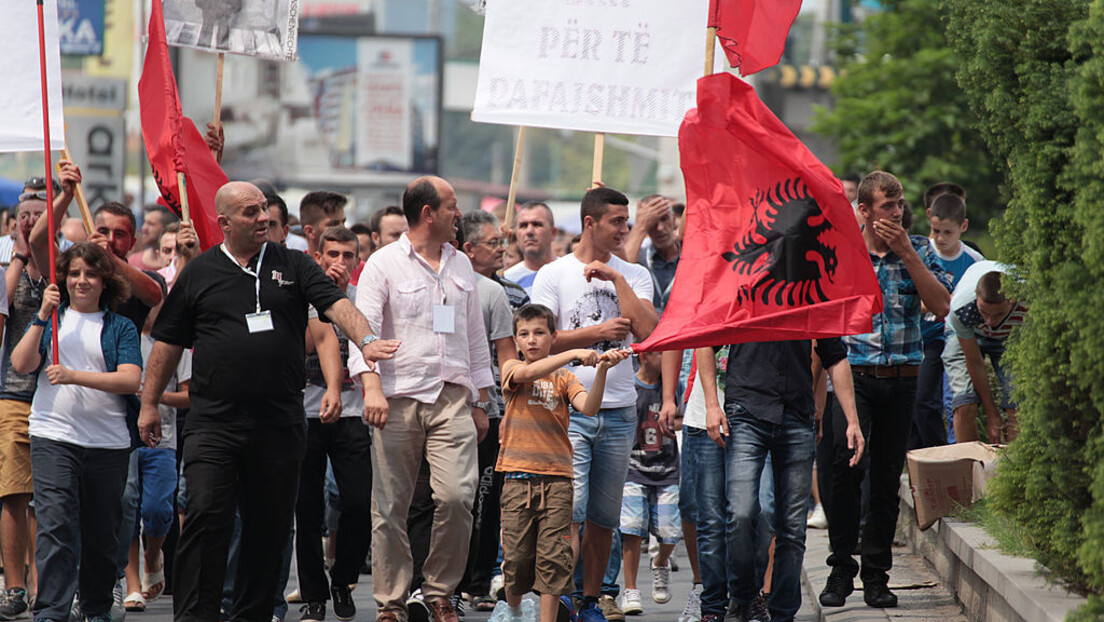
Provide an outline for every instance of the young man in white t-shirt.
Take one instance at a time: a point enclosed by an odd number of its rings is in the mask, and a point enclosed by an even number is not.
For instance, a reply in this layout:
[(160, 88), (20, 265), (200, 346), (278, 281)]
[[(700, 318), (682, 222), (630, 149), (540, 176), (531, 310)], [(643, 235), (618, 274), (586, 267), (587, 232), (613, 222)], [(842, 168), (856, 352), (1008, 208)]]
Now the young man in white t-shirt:
[[(653, 296), (652, 278), (644, 267), (621, 260), (612, 253), (621, 249), (628, 234), (628, 199), (620, 192), (606, 188), (596, 188), (586, 192), (581, 205), (582, 235), (572, 252), (541, 268), (533, 283), (531, 302), (549, 307), (558, 318), (553, 353), (575, 348), (588, 348), (600, 351), (626, 347), (634, 340), (645, 340), (659, 321), (651, 301)], [(594, 418), (572, 413), (569, 431), (574, 453), (574, 534), (587, 522), (580, 548), (584, 575), (582, 586), (584, 605), (579, 613), (581, 622), (602, 622), (605, 618), (597, 603), (609, 556), (612, 530), (619, 525), (622, 492), (636, 430), (635, 391), (632, 366), (624, 365), (609, 370), (601, 411)], [(596, 375), (592, 368), (571, 365), (571, 369), (588, 390)], [(611, 594), (604, 594), (605, 607), (615, 606)]]

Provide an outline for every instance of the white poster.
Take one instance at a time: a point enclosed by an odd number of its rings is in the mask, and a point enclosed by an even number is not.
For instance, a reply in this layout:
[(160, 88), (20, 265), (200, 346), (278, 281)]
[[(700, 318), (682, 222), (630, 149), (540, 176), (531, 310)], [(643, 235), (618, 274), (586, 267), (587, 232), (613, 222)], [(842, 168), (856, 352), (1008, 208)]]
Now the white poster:
[(411, 80), (413, 72), (412, 43), (409, 39), (360, 39), (357, 44), (356, 106), (358, 111), (356, 134), (356, 167), (380, 167), (391, 170), (408, 170), (412, 167), (411, 127), (412, 97)]
[(163, 5), (167, 38), (169, 45), (253, 56), (274, 60), (293, 61), (297, 56), (299, 0), (164, 0)]
[(709, 0), (488, 0), (476, 97), (472, 115), (473, 121), (600, 132), (676, 136), (685, 112), (695, 105), (695, 82), (703, 74), (705, 33)]
[[(0, 152), (25, 151), (41, 151), (44, 147), (41, 82), (38, 29), (38, 7), (33, 1), (5, 2), (3, 17), (0, 21), (0, 56), (4, 64), (0, 97)], [(58, 30), (57, 0), (45, 0), (44, 11), (51, 145), (53, 150), (61, 150), (65, 144)]]

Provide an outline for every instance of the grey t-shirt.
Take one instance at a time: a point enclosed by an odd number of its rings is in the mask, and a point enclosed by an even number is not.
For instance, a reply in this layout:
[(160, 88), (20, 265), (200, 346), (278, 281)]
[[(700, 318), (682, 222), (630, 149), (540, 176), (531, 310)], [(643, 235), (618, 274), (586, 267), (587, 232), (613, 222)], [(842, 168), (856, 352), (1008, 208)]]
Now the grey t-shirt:
[(488, 337), (492, 371), (495, 382), (496, 398), (497, 412), (493, 413), (487, 412), (488, 418), (501, 417), (504, 409), (501, 399), (500, 380), (500, 373), (497, 362), (497, 352), (493, 342), (499, 339), (512, 336), (513, 326), (513, 313), (503, 287), (494, 281), (477, 273), (477, 285), (486, 333)]

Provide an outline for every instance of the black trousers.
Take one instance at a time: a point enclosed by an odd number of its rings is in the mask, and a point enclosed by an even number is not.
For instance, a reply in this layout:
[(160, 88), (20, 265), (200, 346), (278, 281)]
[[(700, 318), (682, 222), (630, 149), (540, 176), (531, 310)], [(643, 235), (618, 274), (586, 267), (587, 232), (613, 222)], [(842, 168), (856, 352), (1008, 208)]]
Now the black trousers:
[(296, 553), (300, 591), (304, 602), (323, 602), (329, 598), (329, 586), (325, 574), (321, 537), (326, 505), (325, 484), (327, 456), (332, 466), (339, 493), (340, 514), (336, 558), (330, 577), (335, 585), (348, 585), (356, 583), (370, 544), (370, 507), (372, 474), (370, 459), (370, 440), (367, 427), (359, 417), (344, 417), (333, 423), (324, 424), (317, 418), (308, 418), (306, 450), (303, 461), (295, 513), (297, 525)]
[(290, 533), (306, 436), (305, 423), (275, 426), (260, 424), (250, 428), (226, 429), (189, 421), (184, 434), (184, 473), (188, 489), (188, 500), (175, 562), (174, 619), (178, 622), (215, 622), (219, 619), (220, 603), (236, 509), (240, 511), (242, 522), (240, 553), (230, 621), (266, 621), (272, 618), (275, 592), (279, 583), (282, 559)]
[(947, 445), (947, 431), (943, 407), (943, 381), (944, 369), (942, 354), (945, 342), (942, 338), (924, 344), (924, 357), (917, 377), (914, 421), (907, 448), (912, 449)]
[(478, 460), (479, 478), (473, 510), (473, 525), (465, 576), (461, 583), (463, 590), (473, 595), (480, 596), (489, 594), (492, 571), (496, 565), (500, 540), (501, 497), (504, 475), (495, 471), (499, 448), (499, 430), (501, 418), (489, 419), (488, 434), (478, 446)]
[[(855, 372), (853, 376), (856, 406), (860, 423), (866, 442), (864, 457), (854, 469), (847, 465), (853, 451), (847, 449), (845, 433), (846, 425), (842, 412), (833, 415), (830, 457), (830, 500), (825, 506), (828, 516), (831, 553), (827, 561), (833, 573), (853, 578), (858, 573), (865, 584), (888, 583), (888, 570), (892, 567), (892, 548), (899, 508), (898, 492), (908, 438), (912, 426), (913, 410), (916, 393), (916, 378), (874, 378)], [(861, 555), (861, 570), (852, 556), (859, 538), (862, 479), (868, 471), (870, 479), (870, 495), (863, 528)]]

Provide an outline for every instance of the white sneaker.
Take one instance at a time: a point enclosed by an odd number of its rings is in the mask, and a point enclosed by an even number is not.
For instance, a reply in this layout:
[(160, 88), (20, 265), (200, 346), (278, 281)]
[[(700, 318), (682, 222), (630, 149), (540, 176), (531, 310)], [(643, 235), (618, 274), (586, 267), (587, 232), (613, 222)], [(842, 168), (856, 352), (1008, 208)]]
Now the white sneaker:
[(815, 529), (826, 529), (828, 525), (828, 521), (823, 507), (821, 504), (817, 504), (812, 513), (807, 520), (807, 527)]
[(688, 597), (687, 603), (682, 613), (678, 618), (678, 622), (700, 622), (701, 618), (701, 605), (700, 596), (704, 586), (700, 583), (695, 583)]
[(643, 613), (642, 600), (640, 591), (636, 589), (625, 589), (621, 598), (620, 607), (622, 611), (625, 615), (639, 615)]
[(652, 598), (656, 603), (661, 604), (667, 603), (671, 598), (671, 594), (669, 590), (670, 570), (668, 566), (653, 566), (652, 567), (653, 576), (652, 593)]

